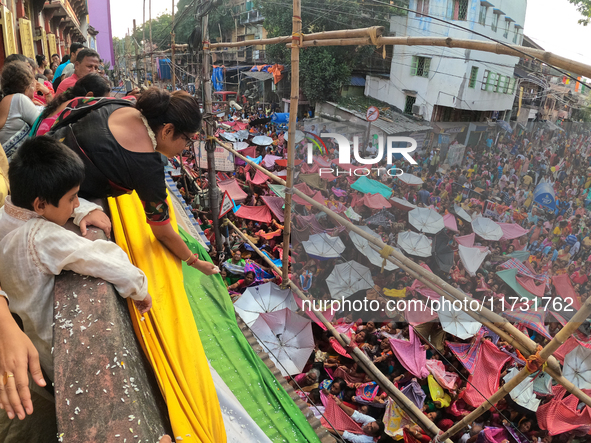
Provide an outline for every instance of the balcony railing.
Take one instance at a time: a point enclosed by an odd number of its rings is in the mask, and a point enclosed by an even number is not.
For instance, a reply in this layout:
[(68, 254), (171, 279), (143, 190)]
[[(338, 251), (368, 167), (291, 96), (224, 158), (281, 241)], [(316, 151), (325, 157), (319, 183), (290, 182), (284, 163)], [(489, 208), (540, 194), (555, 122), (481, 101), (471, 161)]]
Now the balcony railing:
[(257, 10), (249, 10), (251, 11), (243, 12), (240, 16), (240, 25), (254, 24), (261, 23), (264, 19), (264, 18), (261, 13)]

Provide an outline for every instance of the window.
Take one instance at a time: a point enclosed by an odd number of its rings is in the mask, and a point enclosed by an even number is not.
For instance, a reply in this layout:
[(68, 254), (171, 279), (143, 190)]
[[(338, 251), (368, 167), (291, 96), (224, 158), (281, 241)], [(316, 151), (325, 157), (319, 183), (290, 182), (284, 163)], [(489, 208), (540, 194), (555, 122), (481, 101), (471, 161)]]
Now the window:
[(517, 83), (516, 79), (515, 78), (511, 78), (509, 84), (508, 93), (510, 94), (514, 94), (516, 89)]
[(486, 26), (486, 19), (488, 11), (488, 6), (484, 5), (481, 5), (480, 8), (479, 21), (478, 21), (480, 25)]
[(511, 21), (507, 20), (505, 22), (505, 29), (503, 35), (504, 38), (508, 38), (510, 26)]
[(499, 74), (498, 75), (498, 81), (497, 88), (495, 92), (501, 93), (505, 93), (505, 90), (508, 85), (509, 77)]
[(498, 28), (499, 18), (499, 14), (493, 14), (493, 20), (491, 26), (491, 28), (493, 32), (497, 32)]
[(478, 73), (479, 68), (477, 67), (472, 67), (471, 70), (469, 84), (469, 88), (473, 88), (474, 89), (476, 84)]
[(498, 84), (498, 78), (497, 74), (488, 70), (486, 70), (484, 74), (483, 80), (481, 88), (482, 90), (490, 92), (495, 92)]
[(457, 20), (466, 21), (467, 19), (469, 3), (469, 0), (448, 0), (448, 18), (452, 20)]
[(406, 100), (404, 112), (406, 114), (412, 114), (413, 108), (416, 102), (416, 97), (414, 96), (407, 95), (406, 98)]
[(517, 43), (519, 33), (519, 29), (517, 28), (515, 28), (515, 31), (513, 39), (513, 43)]
[(411, 69), (411, 76), (418, 76), (428, 78), (430, 68), (431, 58), (421, 57), (417, 56), (413, 56), (413, 59)]
[(506, 81), (504, 89), (502, 92), (502, 93), (507, 94), (509, 93), (511, 85), (511, 77), (507, 76), (506, 79)]
[(417, 4), (416, 11), (417, 15), (422, 14), (429, 14), (429, 4), (430, 0), (417, 0)]

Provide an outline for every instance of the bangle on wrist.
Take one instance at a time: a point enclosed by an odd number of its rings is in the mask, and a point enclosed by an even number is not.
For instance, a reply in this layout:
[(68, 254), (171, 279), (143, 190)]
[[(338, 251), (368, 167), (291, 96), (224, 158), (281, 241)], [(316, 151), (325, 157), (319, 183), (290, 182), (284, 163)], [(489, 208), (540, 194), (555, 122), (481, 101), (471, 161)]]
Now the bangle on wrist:
[(194, 257), (194, 254), (191, 254), (188, 258), (183, 260), (185, 263), (188, 263), (191, 259), (192, 258)]
[(193, 260), (189, 263), (189, 262), (186, 263), (190, 266), (194, 265), (197, 261), (198, 260), (196, 256), (194, 255), (192, 256)]

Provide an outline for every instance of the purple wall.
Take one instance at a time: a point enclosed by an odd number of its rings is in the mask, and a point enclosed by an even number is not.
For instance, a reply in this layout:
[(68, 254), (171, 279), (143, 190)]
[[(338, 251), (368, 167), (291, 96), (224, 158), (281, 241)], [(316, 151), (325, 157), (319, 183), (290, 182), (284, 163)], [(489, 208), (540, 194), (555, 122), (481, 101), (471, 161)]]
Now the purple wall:
[(98, 51), (105, 62), (109, 61), (112, 67), (115, 59), (112, 41), (111, 21), (110, 0), (88, 0), (89, 20), (89, 24), (95, 28), (99, 33), (97, 36), (97, 41)]

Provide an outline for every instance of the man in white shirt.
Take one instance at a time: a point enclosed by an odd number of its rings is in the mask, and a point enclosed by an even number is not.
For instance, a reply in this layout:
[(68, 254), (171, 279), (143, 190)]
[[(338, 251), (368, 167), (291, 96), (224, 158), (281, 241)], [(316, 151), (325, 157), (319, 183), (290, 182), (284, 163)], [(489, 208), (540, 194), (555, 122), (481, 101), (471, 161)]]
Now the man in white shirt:
[(331, 429), (328, 431), (341, 435), (344, 440), (350, 443), (374, 443), (374, 438), (380, 436), (384, 431), (384, 424), (381, 422), (377, 422), (374, 418), (356, 411), (349, 407), (343, 404), (339, 398), (332, 396), (336, 404), (352, 418), (356, 422), (362, 426), (363, 434), (354, 434), (348, 431), (335, 431)]

